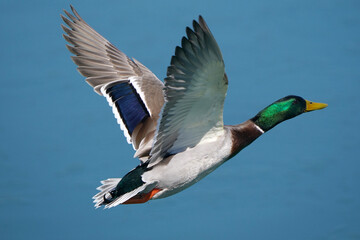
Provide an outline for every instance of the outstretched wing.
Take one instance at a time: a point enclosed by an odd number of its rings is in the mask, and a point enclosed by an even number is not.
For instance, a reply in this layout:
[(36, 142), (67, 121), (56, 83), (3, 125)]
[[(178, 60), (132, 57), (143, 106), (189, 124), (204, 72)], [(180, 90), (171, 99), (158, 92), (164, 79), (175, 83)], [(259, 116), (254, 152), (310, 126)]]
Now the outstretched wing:
[(87, 83), (91, 85), (97, 93), (106, 97), (122, 130), (123, 130), (128, 142), (131, 143), (136, 151), (135, 156), (140, 158), (143, 161), (147, 159), (151, 148), (160, 112), (164, 102), (163, 84), (152, 72), (139, 62), (128, 57), (93, 29), (83, 20), (71, 5), (73, 15), (65, 10), (64, 11), (68, 18), (61, 16), (68, 27), (61, 25), (65, 32), (64, 37), (71, 45), (67, 45), (68, 50), (75, 55), (71, 57), (78, 66), (78, 70), (86, 79)]
[(166, 100), (155, 141), (151, 152), (149, 167), (155, 165), (167, 156), (183, 151), (187, 148), (193, 147), (205, 137), (214, 134), (223, 129), (223, 106), (228, 84), (221, 52), (215, 40), (203, 18), (200, 15), (199, 22), (193, 21), (193, 30), (186, 28), (187, 38), (183, 37), (181, 47), (177, 47), (174, 55), (171, 60), (171, 64), (168, 68), (167, 77), (165, 80), (165, 94)]

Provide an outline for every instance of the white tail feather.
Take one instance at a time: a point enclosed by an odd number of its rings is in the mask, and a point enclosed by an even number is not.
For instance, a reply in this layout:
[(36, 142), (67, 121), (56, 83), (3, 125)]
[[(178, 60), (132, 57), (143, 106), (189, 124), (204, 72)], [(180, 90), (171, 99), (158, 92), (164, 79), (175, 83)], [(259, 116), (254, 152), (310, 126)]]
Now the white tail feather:
[(115, 188), (121, 179), (122, 178), (110, 178), (102, 181), (101, 182), (102, 185), (97, 188), (96, 189), (100, 191), (100, 192), (93, 196), (94, 201), (96, 209), (97, 207), (98, 209), (103, 202), (103, 195)]
[[(100, 192), (93, 196), (95, 207), (98, 208), (102, 205), (103, 205), (104, 199), (104, 195), (115, 188), (121, 179), (122, 178), (109, 178), (109, 179), (101, 181), (102, 185), (97, 188)], [(113, 201), (107, 204), (105, 204), (105, 208), (109, 208), (114, 207), (125, 202), (140, 193), (144, 191), (148, 191), (150, 189), (154, 186), (154, 183), (144, 183), (144, 184), (130, 192), (124, 194), (120, 196)]]
[(137, 188), (132, 191), (122, 195), (115, 200), (110, 203), (106, 204), (105, 207), (105, 208), (109, 208), (114, 207), (125, 202), (135, 196), (139, 193), (143, 191), (147, 186), (147, 184), (145, 184)]

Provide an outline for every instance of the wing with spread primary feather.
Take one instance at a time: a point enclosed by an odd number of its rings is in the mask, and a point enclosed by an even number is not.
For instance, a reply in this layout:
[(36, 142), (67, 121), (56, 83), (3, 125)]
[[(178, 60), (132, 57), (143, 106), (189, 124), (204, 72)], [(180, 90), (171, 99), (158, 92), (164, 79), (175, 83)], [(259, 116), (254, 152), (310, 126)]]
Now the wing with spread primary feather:
[(183, 37), (181, 47), (177, 47), (171, 61), (171, 65), (168, 67), (167, 76), (165, 80), (165, 94), (166, 102), (164, 106), (154, 144), (150, 154), (150, 162), (149, 167), (155, 165), (167, 156), (183, 151), (187, 148), (193, 147), (205, 137), (223, 129), (223, 106), (228, 84), (221, 52), (215, 40), (203, 18), (200, 15), (199, 22), (193, 21), (193, 30), (189, 28), (186, 29), (187, 37)]
[(76, 56), (72, 56), (73, 61), (78, 65), (78, 70), (86, 79), (87, 83), (91, 85), (97, 93), (106, 97), (122, 130), (123, 130), (128, 142), (131, 143), (136, 151), (135, 156), (144, 161), (148, 158), (153, 141), (160, 112), (164, 103), (164, 95), (163, 91), (164, 85), (151, 71), (135, 59), (131, 59), (109, 42), (93, 29), (83, 20), (72, 6), (73, 15), (65, 10), (64, 11), (67, 17), (61, 16), (68, 27), (61, 25), (65, 32), (64, 37), (69, 43), (66, 48)]

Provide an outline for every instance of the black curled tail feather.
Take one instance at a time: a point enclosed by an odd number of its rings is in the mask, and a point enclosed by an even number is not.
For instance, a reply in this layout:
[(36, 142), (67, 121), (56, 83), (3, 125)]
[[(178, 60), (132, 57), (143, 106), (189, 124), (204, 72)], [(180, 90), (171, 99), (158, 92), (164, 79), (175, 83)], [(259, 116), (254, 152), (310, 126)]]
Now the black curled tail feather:
[(96, 189), (100, 191), (93, 197), (96, 209), (97, 208), (105, 204), (105, 208), (108, 208), (116, 206), (125, 202), (139, 193), (143, 191), (148, 189), (149, 185), (154, 185), (151, 183), (145, 183), (142, 179), (142, 174), (147, 171), (151, 170), (151, 168), (147, 168), (148, 163), (145, 163), (138, 166), (134, 169), (128, 173), (122, 178), (111, 178), (100, 182), (103, 184)]
[(109, 193), (114, 189), (115, 189), (117, 185), (121, 180), (121, 178), (111, 178), (101, 181), (101, 184), (103, 184), (96, 189), (100, 191), (95, 195), (93, 197), (94, 201), (93, 202), (95, 203), (95, 207), (97, 208), (103, 205), (107, 204), (111, 201), (108, 196), (105, 196)]

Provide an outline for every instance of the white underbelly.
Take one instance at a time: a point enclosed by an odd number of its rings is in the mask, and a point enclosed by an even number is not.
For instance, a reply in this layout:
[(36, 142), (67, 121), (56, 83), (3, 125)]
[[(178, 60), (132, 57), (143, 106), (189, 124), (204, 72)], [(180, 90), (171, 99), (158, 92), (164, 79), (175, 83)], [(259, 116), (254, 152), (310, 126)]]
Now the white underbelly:
[(208, 141), (205, 143), (201, 143), (190, 149), (172, 156), (170, 161), (166, 164), (161, 163), (161, 164), (154, 166), (154, 168), (143, 175), (143, 181), (148, 182), (157, 182), (157, 188), (164, 189), (153, 197), (153, 199), (167, 197), (183, 190), (197, 182), (217, 168), (227, 159), (230, 154), (231, 144), (231, 140), (227, 138), (225, 134), (212, 141)]

